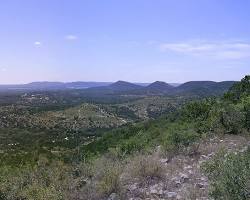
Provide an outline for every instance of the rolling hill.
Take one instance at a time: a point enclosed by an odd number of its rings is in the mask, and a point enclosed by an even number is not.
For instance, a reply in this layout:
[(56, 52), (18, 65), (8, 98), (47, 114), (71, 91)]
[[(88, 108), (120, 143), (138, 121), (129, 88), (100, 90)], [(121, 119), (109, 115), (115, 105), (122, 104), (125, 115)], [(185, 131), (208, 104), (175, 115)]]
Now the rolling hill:
[(171, 85), (167, 83), (161, 81), (158, 81), (154, 82), (146, 87), (144, 89), (149, 92), (154, 92), (152, 93), (157, 92), (155, 93), (170, 92), (172, 89), (173, 91), (174, 86)]
[(225, 92), (230, 88), (231, 88), (235, 81), (225, 81), (221, 82), (205, 81), (189, 81), (191, 82), (187, 82), (175, 88), (174, 93), (175, 94), (180, 94), (187, 95), (185, 94), (194, 95), (208, 96), (213, 95), (221, 95)]
[(110, 90), (117, 91), (126, 91), (133, 90), (142, 89), (143, 87), (143, 86), (135, 84), (128, 82), (122, 81), (118, 81), (106, 87), (110, 89)]
[(80, 81), (74, 82), (65, 82), (67, 83), (61, 82), (53, 82), (44, 81), (40, 82), (33, 82), (25, 84), (16, 84), (0, 85), (0, 91), (17, 90), (29, 90), (33, 91), (46, 90), (57, 90), (76, 89), (84, 89), (93, 87), (106, 86), (111, 84), (111, 82), (84, 82)]
[(67, 91), (67, 92), (76, 90), (84, 96), (92, 96), (96, 97), (106, 95), (133, 95), (137, 96), (148, 95), (190, 95), (203, 96), (220, 95), (227, 91), (236, 81), (225, 81), (221, 82), (207, 81), (192, 81), (181, 84), (177, 86), (172, 85), (161, 81), (156, 81), (150, 84), (140, 83), (132, 83), (124, 81), (118, 81), (113, 83), (109, 82), (83, 82), (79, 81), (77, 82), (70, 82), (66, 83), (60, 82), (34, 82), (26, 84), (14, 85), (0, 85), (0, 91), (4, 92), (7, 91)]
[(234, 81), (225, 81), (221, 82), (205, 81), (192, 81), (184, 83), (176, 87), (164, 82), (158, 81), (155, 82), (143, 87), (143, 86), (138, 85), (122, 81), (119, 81), (115, 83), (108, 86), (96, 88), (89, 88), (88, 90), (93, 92), (97, 92), (98, 91), (104, 93), (114, 94), (121, 95), (165, 95), (169, 96), (176, 95), (187, 95), (204, 96), (221, 95), (225, 92), (236, 82)]

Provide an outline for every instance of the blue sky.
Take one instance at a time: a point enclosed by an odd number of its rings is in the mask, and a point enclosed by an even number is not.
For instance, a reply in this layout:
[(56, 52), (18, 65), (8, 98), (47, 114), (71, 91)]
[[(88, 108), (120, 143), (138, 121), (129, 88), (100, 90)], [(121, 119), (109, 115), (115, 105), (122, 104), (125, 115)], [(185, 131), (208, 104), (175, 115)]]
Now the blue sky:
[(239, 80), (246, 74), (250, 74), (250, 0), (113, 0), (6, 0), (0, 2), (0, 83), (24, 83), (34, 81), (107, 81), (125, 80), (136, 82), (151, 82), (158, 80), (169, 82), (183, 82), (191, 80)]

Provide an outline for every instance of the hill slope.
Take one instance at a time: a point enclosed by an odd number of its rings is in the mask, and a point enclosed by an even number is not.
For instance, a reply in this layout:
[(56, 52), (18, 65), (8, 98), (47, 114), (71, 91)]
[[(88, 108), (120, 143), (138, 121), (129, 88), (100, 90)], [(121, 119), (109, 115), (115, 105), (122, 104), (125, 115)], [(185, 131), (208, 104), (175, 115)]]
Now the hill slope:
[(164, 82), (158, 81), (155, 82), (149, 85), (145, 88), (145, 91), (153, 92), (157, 92), (162, 93), (168, 92), (174, 89), (174, 86), (171, 85)]
[(190, 81), (192, 82), (187, 82), (175, 88), (174, 91), (175, 94), (183, 94), (200, 95), (204, 96), (215, 95), (221, 95), (227, 91), (228, 91), (231, 86), (236, 82), (234, 81), (225, 81), (221, 82), (205, 81)]
[(112, 83), (108, 82), (84, 82), (80, 81), (76, 82), (65, 82), (67, 83), (61, 82), (52, 82), (45, 81), (41, 82), (33, 82), (26, 84), (20, 84), (4, 85), (0, 85), (0, 91), (13, 90), (31, 90), (35, 91), (44, 90), (57, 90), (76, 89), (81, 89), (94, 87), (105, 86), (106, 86)]
[(124, 81), (118, 81), (106, 87), (114, 91), (126, 91), (140, 89), (144, 87), (142, 86), (128, 82)]

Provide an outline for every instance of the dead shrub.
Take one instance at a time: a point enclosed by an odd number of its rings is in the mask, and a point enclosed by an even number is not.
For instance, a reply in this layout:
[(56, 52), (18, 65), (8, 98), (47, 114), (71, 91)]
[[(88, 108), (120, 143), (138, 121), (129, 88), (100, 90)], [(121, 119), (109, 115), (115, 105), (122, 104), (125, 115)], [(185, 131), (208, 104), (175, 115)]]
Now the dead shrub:
[(160, 162), (159, 157), (152, 155), (136, 155), (128, 164), (128, 172), (132, 178), (133, 177), (134, 177), (142, 179), (163, 179), (165, 174), (165, 169), (164, 164)]

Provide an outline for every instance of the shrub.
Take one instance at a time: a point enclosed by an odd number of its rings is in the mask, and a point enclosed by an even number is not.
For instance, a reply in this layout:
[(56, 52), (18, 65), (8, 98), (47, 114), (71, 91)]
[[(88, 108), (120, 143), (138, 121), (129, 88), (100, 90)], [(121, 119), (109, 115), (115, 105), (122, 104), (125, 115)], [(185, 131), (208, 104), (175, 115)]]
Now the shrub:
[(243, 111), (245, 115), (245, 124), (244, 124), (246, 129), (250, 130), (250, 96), (247, 97), (242, 99), (243, 109)]
[(37, 200), (42, 200), (46, 199), (50, 200), (57, 200), (66, 199), (71, 187), (72, 183), (74, 182), (72, 178), (72, 168), (60, 162), (55, 162), (48, 164), (46, 160), (41, 158), (38, 162), (36, 166), (21, 166), (20, 168), (6, 167), (2, 167), (0, 170), (0, 194), (5, 197), (6, 200), (18, 199)]
[(164, 165), (160, 162), (158, 157), (153, 155), (136, 155), (128, 164), (128, 173), (134, 178), (139, 178), (142, 180), (149, 179), (160, 178), (160, 179), (164, 178), (164, 174), (165, 170)]
[(174, 155), (174, 154), (179, 152), (180, 150), (184, 150), (184, 148), (195, 142), (200, 136), (194, 129), (189, 127), (186, 125), (180, 126), (182, 125), (180, 125), (176, 127), (169, 128), (171, 129), (167, 131), (163, 142), (163, 147), (170, 155)]
[(41, 200), (47, 199), (56, 200), (62, 199), (62, 194), (59, 188), (64, 186), (59, 186), (60, 182), (57, 182), (57, 178), (54, 172), (50, 171), (54, 169), (46, 169), (47, 172), (42, 172), (42, 171), (30, 168), (24, 168), (22, 169), (1, 169), (0, 182), (0, 190), (2, 194), (4, 194), (6, 200), (16, 199)]
[(101, 193), (109, 195), (110, 194), (113, 192), (118, 192), (120, 188), (120, 179), (121, 167), (117, 165), (113, 165), (113, 166), (108, 167), (105, 169), (103, 174), (98, 183), (98, 188)]
[(51, 186), (47, 187), (42, 186), (38, 184), (33, 184), (31, 185), (30, 185), (23, 190), (20, 195), (21, 197), (30, 200), (45, 200), (43, 199), (50, 200), (63, 200), (62, 195), (59, 194), (55, 187)]
[(198, 122), (198, 125), (201, 125), (198, 127), (198, 131), (204, 133), (209, 133), (224, 134), (225, 130), (225, 129), (221, 122), (221, 117), (224, 107), (225, 106), (222, 103), (214, 105), (209, 114), (209, 118), (208, 116), (207, 120)]
[(250, 75), (246, 75), (241, 81), (233, 85), (228, 92), (224, 95), (224, 99), (229, 100), (235, 102), (239, 101), (241, 98), (242, 97), (246, 96), (250, 94)]
[(211, 190), (210, 194), (212, 198), (216, 199), (239, 200), (246, 200), (250, 198), (250, 152), (249, 148), (246, 152), (238, 154), (234, 154), (232, 153), (228, 155), (222, 151), (216, 155), (214, 159), (206, 163), (203, 167), (204, 171), (208, 176), (211, 183)]
[(226, 133), (231, 133), (236, 134), (241, 132), (244, 126), (245, 117), (243, 112), (240, 109), (240, 108), (234, 105), (227, 105), (223, 110), (221, 113), (221, 118), (220, 120), (226, 131)]
[(189, 103), (183, 108), (182, 115), (186, 120), (191, 121), (199, 119), (200, 120), (205, 120), (208, 118), (210, 110), (211, 110), (212, 106), (216, 103), (215, 99), (204, 99), (206, 100), (194, 101)]
[(120, 181), (120, 176), (122, 172), (122, 167), (121, 163), (117, 160), (112, 160), (108, 158), (104, 156), (100, 158), (94, 163), (95, 170), (95, 174), (94, 178), (93, 178), (96, 183), (96, 192), (98, 192), (100, 197), (107, 196), (114, 192), (119, 193), (121, 188)]

